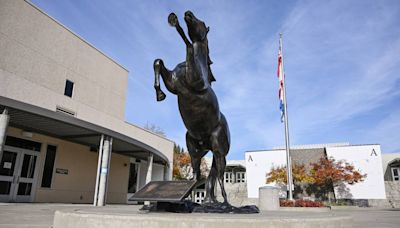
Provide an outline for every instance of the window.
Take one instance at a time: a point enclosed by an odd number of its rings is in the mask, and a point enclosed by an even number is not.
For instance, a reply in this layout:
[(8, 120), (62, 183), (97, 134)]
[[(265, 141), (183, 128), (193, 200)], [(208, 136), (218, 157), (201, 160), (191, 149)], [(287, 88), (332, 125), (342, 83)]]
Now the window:
[(206, 193), (207, 192), (203, 189), (196, 189), (194, 192), (194, 201), (195, 203), (199, 203), (199, 204), (203, 203)]
[(391, 167), (392, 173), (392, 177), (393, 181), (400, 181), (400, 167), (393, 167), (392, 169)]
[(225, 178), (225, 183), (233, 183), (233, 173), (231, 172), (225, 172), (225, 176), (224, 180)]
[(50, 188), (51, 188), (52, 177), (53, 175), (54, 165), (56, 153), (57, 146), (48, 145), (47, 147), (47, 151), (45, 161), (42, 179), (41, 187)]
[(42, 144), (37, 142), (32, 141), (14, 137), (10, 136), (8, 136), (7, 135), (5, 144), (9, 146), (11, 146), (35, 151), (40, 152)]
[(246, 181), (246, 173), (244, 172), (237, 172), (236, 175), (236, 183), (245, 183)]
[(72, 81), (68, 80), (66, 80), (64, 95), (70, 97), (72, 97), (74, 84)]

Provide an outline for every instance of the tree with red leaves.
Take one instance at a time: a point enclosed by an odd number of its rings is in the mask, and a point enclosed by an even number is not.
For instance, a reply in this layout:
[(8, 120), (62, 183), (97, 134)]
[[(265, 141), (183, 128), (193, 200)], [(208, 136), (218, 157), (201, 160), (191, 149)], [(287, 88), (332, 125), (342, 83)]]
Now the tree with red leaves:
[[(361, 171), (355, 169), (355, 167), (351, 164), (342, 160), (337, 161), (332, 157), (327, 158), (322, 158), (316, 163), (312, 163), (310, 173), (313, 178), (316, 185), (326, 190), (333, 189), (338, 186), (345, 183), (352, 185), (356, 183), (362, 182), (366, 178), (367, 174), (362, 174)], [(330, 195), (328, 195), (329, 201), (330, 199)]]
[(331, 157), (327, 159), (322, 157), (319, 162), (311, 164), (312, 168), (311, 170), (311, 174), (314, 179), (316, 184), (320, 185), (324, 185), (331, 184), (335, 187), (342, 183), (347, 183), (351, 185), (356, 183), (361, 182), (366, 178), (366, 174), (361, 174), (360, 170), (355, 170), (355, 167), (349, 163), (342, 160), (338, 161)]
[[(303, 165), (293, 164), (292, 170), (295, 187), (299, 188), (300, 185), (308, 184), (309, 193), (321, 192), (330, 202), (330, 194), (335, 187), (344, 184), (348, 184), (352, 185), (364, 181), (367, 175), (362, 173), (349, 163), (342, 160), (338, 161), (331, 157), (329, 158), (322, 158), (316, 163), (311, 163), (309, 168), (307, 168)], [(275, 182), (281, 185), (285, 185), (287, 182), (286, 166), (281, 166), (272, 168), (271, 171), (266, 174), (266, 183), (270, 183)]]

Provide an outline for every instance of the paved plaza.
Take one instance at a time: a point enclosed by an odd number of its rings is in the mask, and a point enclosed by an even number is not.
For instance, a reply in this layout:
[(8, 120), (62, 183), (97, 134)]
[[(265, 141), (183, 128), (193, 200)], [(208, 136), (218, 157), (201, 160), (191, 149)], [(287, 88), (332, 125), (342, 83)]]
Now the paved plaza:
[[(13, 227), (20, 228), (33, 227), (31, 228), (44, 227), (48, 228), (53, 226), (54, 211), (59, 210), (81, 210), (90, 209), (92, 205), (78, 204), (18, 204), (0, 203), (0, 228)], [(334, 210), (330, 211), (331, 215), (348, 216), (352, 216), (354, 220), (354, 227), (359, 228), (371, 227), (382, 228), (395, 228), (399, 227), (400, 221), (400, 209), (385, 209), (363, 208), (348, 208), (350, 209)], [(132, 210), (132, 213), (136, 212), (140, 206), (132, 205), (110, 205), (105, 207), (105, 210), (109, 211), (118, 210), (124, 210), (122, 211)], [(281, 213), (283, 217), (284, 215), (289, 213), (294, 218), (297, 216), (304, 216), (304, 213), (310, 213), (310, 217), (315, 216), (317, 212), (268, 212), (275, 215)]]

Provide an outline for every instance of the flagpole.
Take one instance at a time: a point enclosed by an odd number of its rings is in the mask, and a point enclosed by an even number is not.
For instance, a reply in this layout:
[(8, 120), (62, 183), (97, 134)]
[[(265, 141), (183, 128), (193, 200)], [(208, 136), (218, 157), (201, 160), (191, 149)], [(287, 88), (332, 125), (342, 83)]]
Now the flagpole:
[(286, 150), (287, 170), (287, 180), (289, 191), (288, 190), (289, 195), (288, 198), (289, 200), (293, 200), (293, 194), (292, 190), (293, 186), (292, 168), (290, 156), (290, 149), (289, 136), (288, 117), (288, 113), (286, 95), (285, 72), (284, 69), (283, 48), (282, 45), (282, 33), (280, 33), (280, 36), (279, 43), (281, 51), (282, 70), (283, 78), (282, 76), (283, 85), (283, 89), (284, 115), (285, 134)]

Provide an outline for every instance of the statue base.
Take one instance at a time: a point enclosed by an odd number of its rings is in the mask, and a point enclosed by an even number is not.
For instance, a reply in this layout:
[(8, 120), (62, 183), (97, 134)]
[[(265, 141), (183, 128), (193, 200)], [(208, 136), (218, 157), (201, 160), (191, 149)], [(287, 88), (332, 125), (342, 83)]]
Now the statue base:
[(236, 207), (226, 203), (210, 203), (200, 204), (189, 201), (183, 201), (181, 202), (158, 202), (150, 205), (146, 205), (142, 207), (139, 211), (143, 213), (156, 212), (162, 212), (185, 213), (220, 213), (241, 214), (248, 214), (259, 213), (258, 207), (254, 205), (245, 206), (241, 207)]
[(257, 206), (253, 205), (248, 205), (240, 207), (236, 207), (226, 203), (205, 203), (194, 208), (193, 213), (222, 213), (243, 214), (249, 214), (258, 213), (260, 212)]

